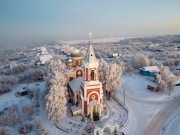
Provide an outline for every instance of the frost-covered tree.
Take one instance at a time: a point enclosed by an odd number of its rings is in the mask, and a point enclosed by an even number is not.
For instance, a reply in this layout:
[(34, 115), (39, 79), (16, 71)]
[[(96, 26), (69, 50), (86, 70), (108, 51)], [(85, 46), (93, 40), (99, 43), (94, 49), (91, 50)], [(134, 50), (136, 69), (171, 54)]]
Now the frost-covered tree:
[(150, 61), (147, 55), (142, 55), (135, 60), (136, 63), (135, 64), (138, 68), (142, 67), (149, 66), (150, 62)]
[(48, 94), (46, 96), (46, 109), (48, 116), (48, 118), (52, 120), (55, 124), (57, 122), (66, 115), (67, 106), (66, 108), (67, 99), (66, 101), (65, 89), (66, 91), (65, 87), (59, 85), (53, 84), (50, 88), (50, 90)]
[(171, 73), (168, 67), (166, 66), (161, 65), (160, 69), (161, 79), (165, 81), (168, 81), (171, 76)]
[(169, 91), (169, 96), (170, 94), (170, 90), (171, 92), (174, 88), (174, 84), (176, 80), (176, 76), (173, 75), (170, 71), (168, 67), (166, 66), (161, 65), (160, 70), (160, 76), (159, 74), (156, 78), (156, 81), (158, 85), (158, 88), (162, 91)]
[(36, 117), (35, 121), (37, 129), (36, 132), (37, 135), (49, 135), (49, 133), (47, 129), (48, 128), (43, 127), (41, 119), (38, 117)]
[(117, 89), (117, 88), (122, 82), (123, 65), (118, 64), (114, 63), (113, 64), (109, 64), (105, 61), (102, 59), (101, 58), (99, 65), (99, 77), (100, 83), (101, 81), (103, 85), (103, 89), (110, 93), (111, 97), (116, 93)]
[(45, 98), (46, 102), (46, 109), (49, 119), (50, 119), (55, 123), (57, 122), (66, 115), (66, 110), (67, 110), (66, 106), (67, 102), (66, 96), (67, 88), (67, 80), (65, 64), (61, 62), (62, 61), (58, 58), (55, 58), (51, 60), (47, 67), (47, 76), (45, 80), (46, 80), (47, 87), (47, 91), (48, 93)]
[(99, 69), (99, 75), (98, 73), (99, 77), (99, 80), (102, 84), (103, 85), (103, 89), (105, 89), (106, 79), (106, 68), (108, 67), (108, 63), (102, 59), (100, 59), (99, 62), (99, 66), (98, 71)]
[(54, 84), (56, 81), (56, 85), (58, 83), (62, 85), (63, 86), (67, 86), (67, 77), (66, 73), (67, 73), (65, 65), (61, 60), (59, 60), (61, 59), (56, 57), (52, 59), (51, 60), (48, 64), (47, 62), (47, 67), (45, 79), (46, 84), (47, 88), (47, 90), (49, 89), (50, 85)]
[(119, 65), (115, 63), (113, 64), (111, 64), (107, 67), (106, 72), (106, 89), (111, 93), (111, 97), (114, 96), (117, 91), (118, 86), (122, 83), (123, 79), (122, 81), (122, 76), (123, 70), (122, 66)]

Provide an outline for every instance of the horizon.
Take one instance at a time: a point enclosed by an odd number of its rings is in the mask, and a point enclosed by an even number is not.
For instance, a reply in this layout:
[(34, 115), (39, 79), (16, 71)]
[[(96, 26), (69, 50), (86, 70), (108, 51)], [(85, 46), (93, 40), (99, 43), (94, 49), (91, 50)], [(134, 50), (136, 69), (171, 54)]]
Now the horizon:
[(93, 32), (93, 38), (106, 37), (120, 36), (124, 37), (129, 36), (146, 36), (144, 37), (152, 36), (175, 35), (180, 35), (180, 11), (179, 4), (180, 6), (180, 1), (176, 0), (170, 1), (166, 0), (154, 1), (156, 0), (148, 1), (137, 1), (137, 0), (133, 3), (129, 1), (122, 1), (124, 0), (110, 2), (106, 0), (102, 2), (103, 1), (90, 1), (92, 2), (82, 0), (69, 2), (64, 0), (60, 1), (57, 0), (53, 1), (36, 1), (34, 0), (30, 1), (16, 0), (18, 1), (8, 0), (2, 0), (0, 7), (0, 39), (1, 43), (29, 42), (42, 41), (70, 40), (89, 39), (89, 32)]

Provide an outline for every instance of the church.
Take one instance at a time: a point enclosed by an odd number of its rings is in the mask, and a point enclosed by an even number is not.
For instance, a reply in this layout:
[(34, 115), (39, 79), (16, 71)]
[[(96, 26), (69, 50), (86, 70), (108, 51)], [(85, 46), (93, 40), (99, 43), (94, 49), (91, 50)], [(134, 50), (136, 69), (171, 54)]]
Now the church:
[(70, 99), (73, 105), (71, 109), (73, 115), (77, 115), (81, 114), (91, 118), (92, 120), (95, 116), (99, 118), (102, 116), (103, 104), (103, 94), (102, 85), (100, 81), (99, 83), (98, 76), (98, 67), (99, 63), (97, 59), (96, 58), (94, 50), (92, 44), (92, 35), (90, 32), (90, 36), (89, 47), (87, 55), (84, 61), (83, 60), (81, 56), (81, 52), (76, 49), (73, 50), (71, 54), (71, 59), (68, 60), (68, 74), (69, 80), (68, 87), (68, 91)]

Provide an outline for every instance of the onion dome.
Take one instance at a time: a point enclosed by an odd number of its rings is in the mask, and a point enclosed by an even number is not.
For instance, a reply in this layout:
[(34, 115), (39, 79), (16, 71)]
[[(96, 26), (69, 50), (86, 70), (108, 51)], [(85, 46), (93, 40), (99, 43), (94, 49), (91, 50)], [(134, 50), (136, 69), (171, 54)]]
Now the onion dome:
[(81, 54), (80, 50), (79, 50), (75, 48), (71, 51), (71, 57), (81, 57)]
[(70, 59), (69, 58), (68, 63), (71, 63), (73, 61)]

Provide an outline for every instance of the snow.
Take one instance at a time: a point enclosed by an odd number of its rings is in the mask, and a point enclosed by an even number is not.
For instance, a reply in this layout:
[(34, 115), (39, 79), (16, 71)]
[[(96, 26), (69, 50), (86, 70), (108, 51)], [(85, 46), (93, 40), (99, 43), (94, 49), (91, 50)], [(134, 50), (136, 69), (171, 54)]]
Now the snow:
[(156, 66), (146, 66), (148, 67), (144, 67), (142, 68), (146, 71), (155, 72), (159, 72), (160, 71), (158, 67)]
[(164, 125), (161, 131), (161, 134), (159, 135), (179, 135), (180, 133), (180, 105), (173, 113), (169, 118), (165, 124)]
[[(64, 135), (68, 135), (63, 131), (55, 127), (55, 125), (49, 120), (48, 119), (46, 112), (44, 108), (44, 103), (43, 94), (46, 88), (45, 86), (45, 82), (33, 82), (28, 84), (28, 88), (31, 89), (38, 88), (40, 91), (40, 96), (39, 98), (40, 102), (40, 106), (38, 114), (37, 112), (37, 117), (38, 117), (42, 120), (43, 126), (46, 130), (47, 129), (50, 135), (60, 135), (58, 134)], [(20, 108), (25, 105), (31, 103), (31, 101), (27, 96), (17, 97), (15, 95), (16, 92), (21, 90), (25, 87), (27, 87), (27, 84), (16, 84), (18, 85), (14, 85), (12, 89), (13, 89), (10, 93), (6, 93), (6, 94), (0, 96), (0, 111), (5, 108), (15, 104)], [(12, 135), (19, 135), (18, 128), (20, 126), (18, 123), (17, 127), (10, 128), (10, 132), (14, 134)], [(22, 119), (23, 124), (25, 122), (34, 124), (34, 119), (28, 121), (23, 117), (22, 116), (23, 121)], [(34, 135), (35, 133), (35, 128), (33, 128), (33, 131), (27, 135)], [(22, 112), (20, 110), (19, 114), (20, 113), (19, 115), (23, 116)]]
[(74, 93), (78, 92), (80, 89), (80, 85), (83, 78), (81, 77), (79, 77), (69, 82), (69, 85), (71, 89)]
[[(24, 87), (27, 87), (27, 84), (17, 84), (19, 85), (15, 85), (12, 87), (12, 91), (3, 95), (1, 95), (0, 100), (0, 110), (1, 110), (6, 107), (8, 107), (14, 104), (20, 104), (18, 103), (25, 104), (30, 103), (29, 99), (28, 101), (26, 96), (18, 97), (15, 96), (15, 93), (19, 91), (22, 91)], [(28, 87), (29, 89), (38, 88), (42, 90), (46, 89), (45, 88), (45, 83), (43, 82), (34, 82), (36, 83), (32, 83), (28, 84)]]
[(91, 100), (88, 105), (89, 107), (93, 107), (95, 105), (96, 101), (95, 100)]
[(157, 85), (153, 82), (152, 78), (139, 75), (140, 74), (128, 74), (124, 76), (123, 75), (124, 84), (119, 88), (122, 93), (124, 88), (127, 95), (134, 98), (138, 100), (156, 101), (163, 101), (170, 100), (174, 98), (174, 96), (176, 96), (180, 95), (180, 86), (175, 86), (175, 87), (174, 91), (171, 91), (171, 96), (168, 95), (168, 92), (154, 92), (147, 89), (147, 85), (153, 85), (151, 86)]

